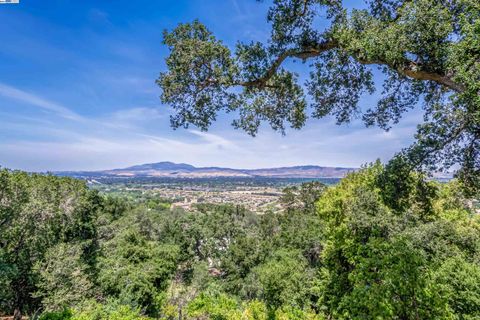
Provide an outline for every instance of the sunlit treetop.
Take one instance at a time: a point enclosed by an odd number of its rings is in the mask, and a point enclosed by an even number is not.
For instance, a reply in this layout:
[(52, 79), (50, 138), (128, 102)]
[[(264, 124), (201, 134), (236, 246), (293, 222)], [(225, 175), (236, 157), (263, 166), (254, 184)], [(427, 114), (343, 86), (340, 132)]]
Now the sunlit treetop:
[[(357, 117), (361, 117), (367, 126), (376, 125), (386, 130), (399, 121), (404, 113), (420, 103), (424, 111), (424, 123), (419, 124), (415, 144), (399, 153), (416, 169), (438, 170), (459, 166), (458, 175), (472, 193), (480, 187), (480, 3), (476, 0), (368, 0), (368, 9), (348, 10), (337, 0), (274, 0), (266, 16), (271, 26), (270, 39), (265, 43), (238, 43), (233, 51), (220, 41), (199, 21), (179, 25), (173, 30), (164, 32), (164, 42), (171, 51), (166, 60), (167, 71), (161, 73), (157, 82), (162, 90), (162, 101), (175, 109), (171, 122), (174, 128), (194, 125), (206, 131), (220, 111), (235, 111), (238, 116), (232, 125), (254, 136), (263, 122), (283, 133), (287, 127), (298, 129), (304, 125), (307, 117), (320, 118), (333, 115), (339, 124), (347, 123)], [(361, 108), (359, 103), (361, 96), (373, 94), (376, 89), (372, 72), (377, 67), (383, 74), (385, 79), (376, 105)], [(310, 70), (305, 83), (299, 82), (299, 76), (285, 67), (285, 62), (290, 59), (299, 59), (307, 63)], [(329, 25), (324, 29), (319, 29), (317, 25)]]

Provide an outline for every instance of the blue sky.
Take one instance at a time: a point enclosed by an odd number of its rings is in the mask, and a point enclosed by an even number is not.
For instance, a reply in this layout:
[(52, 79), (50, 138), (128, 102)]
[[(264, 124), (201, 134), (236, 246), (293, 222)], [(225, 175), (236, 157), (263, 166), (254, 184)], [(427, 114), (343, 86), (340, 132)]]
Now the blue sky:
[[(393, 129), (387, 133), (377, 128), (365, 128), (361, 121), (355, 121), (347, 126), (336, 126), (334, 119), (309, 120), (305, 128), (299, 131), (288, 131), (285, 137), (264, 125), (255, 139), (230, 126), (231, 118), (222, 114), (207, 134), (194, 128), (173, 130), (169, 125), (170, 107), (161, 104), (159, 97), (161, 93), (155, 82), (159, 72), (165, 70), (164, 59), (169, 52), (161, 44), (161, 32), (178, 24), (198, 18), (229, 46), (233, 47), (236, 41), (263, 41), (268, 38), (269, 27), (264, 20), (269, 2), (259, 3), (253, 0), (169, 0), (145, 1), (104, 0), (100, 1), (72, 0), (21, 0), (19, 5), (0, 5), (0, 151), (0, 166), (31, 171), (64, 170), (92, 170), (122, 167), (134, 164), (163, 161), (184, 162), (199, 166), (224, 166), (240, 168), (251, 168), (313, 164), (331, 166), (357, 166), (378, 159), (387, 160), (396, 151), (410, 143), (420, 116), (418, 110), (409, 114)], [(365, 108), (375, 101), (374, 97), (367, 97), (361, 101)], [(301, 72), (307, 71), (306, 66), (296, 64), (295, 68)]]

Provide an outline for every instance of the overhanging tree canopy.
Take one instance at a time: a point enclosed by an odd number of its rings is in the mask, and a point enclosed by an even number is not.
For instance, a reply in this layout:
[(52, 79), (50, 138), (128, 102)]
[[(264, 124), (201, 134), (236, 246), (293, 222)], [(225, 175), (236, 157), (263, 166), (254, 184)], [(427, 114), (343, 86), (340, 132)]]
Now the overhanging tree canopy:
[[(368, 0), (368, 9), (347, 10), (339, 0), (274, 0), (266, 17), (273, 28), (268, 43), (238, 43), (233, 52), (198, 21), (180, 25), (172, 31), (164, 33), (164, 43), (170, 48), (170, 55), (166, 59), (168, 70), (161, 73), (157, 83), (162, 89), (162, 101), (172, 106), (176, 112), (171, 121), (173, 127), (188, 127), (191, 123), (206, 131), (220, 111), (236, 111), (239, 116), (232, 124), (254, 136), (262, 122), (268, 122), (273, 129), (283, 132), (287, 126), (298, 129), (304, 125), (308, 114), (315, 118), (333, 115), (339, 124), (346, 123), (361, 115), (367, 126), (377, 125), (386, 130), (399, 121), (402, 115), (420, 102), (424, 110), (425, 123), (419, 124), (415, 143), (401, 153), (413, 167), (434, 170), (460, 165), (459, 176), (472, 191), (478, 190), (480, 183), (480, 5), (477, 0)], [(378, 67), (385, 76), (381, 97), (375, 106), (362, 110), (359, 105), (360, 96), (375, 92), (372, 67)], [(285, 60), (296, 58), (309, 62), (310, 72), (307, 82), (301, 85), (297, 74), (286, 69)], [(317, 28), (319, 19), (326, 19), (329, 26), (322, 31)]]

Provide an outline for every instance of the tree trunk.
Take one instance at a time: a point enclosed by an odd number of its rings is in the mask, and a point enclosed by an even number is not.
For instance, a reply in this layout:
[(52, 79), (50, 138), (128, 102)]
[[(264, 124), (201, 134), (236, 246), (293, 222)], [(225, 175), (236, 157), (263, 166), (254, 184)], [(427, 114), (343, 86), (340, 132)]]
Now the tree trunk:
[(13, 316), (13, 320), (21, 320), (22, 318), (22, 314), (20, 308), (16, 307), (18, 308), (15, 308)]

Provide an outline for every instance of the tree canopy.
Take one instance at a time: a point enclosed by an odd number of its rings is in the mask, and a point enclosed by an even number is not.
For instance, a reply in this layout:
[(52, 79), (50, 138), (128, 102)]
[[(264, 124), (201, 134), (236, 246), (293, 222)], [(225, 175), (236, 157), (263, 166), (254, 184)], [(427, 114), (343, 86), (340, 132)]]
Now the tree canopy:
[[(285, 210), (258, 215), (234, 204), (199, 204), (190, 211), (158, 205), (152, 207), (150, 198), (111, 198), (89, 189), (79, 180), (0, 170), (0, 316), (14, 314), (17, 320), (23, 315), (44, 320), (218, 319), (478, 319), (480, 315), (480, 217), (461, 194), (458, 181), (441, 184), (435, 181), (426, 181), (419, 173), (409, 173), (400, 189), (387, 185), (384, 175), (391, 170), (378, 162), (349, 175), (337, 184), (327, 187), (315, 182), (287, 188), (282, 198)], [(397, 194), (397, 201), (392, 201), (392, 194)]]
[[(274, 0), (267, 14), (267, 19), (271, 26), (270, 38), (265, 42), (237, 43), (236, 48), (230, 48), (217, 38), (199, 21), (181, 24), (171, 31), (165, 31), (163, 41), (171, 51), (166, 60), (167, 71), (161, 73), (157, 81), (162, 90), (161, 101), (173, 107), (176, 113), (170, 118), (173, 127), (187, 127), (192, 124), (206, 131), (220, 111), (236, 112), (238, 116), (233, 122), (233, 126), (244, 130), (254, 136), (263, 121), (283, 133), (288, 126), (298, 129), (304, 125), (308, 116), (315, 118), (334, 116), (340, 125), (360, 116), (368, 127), (375, 125), (387, 130), (399, 121), (404, 113), (418, 105), (424, 109), (424, 122), (418, 125), (415, 143), (400, 153), (410, 168), (432, 170), (441, 170), (459, 166), (457, 174), (470, 194), (479, 190), (480, 181), (480, 4), (475, 0), (369, 0), (367, 9), (346, 9), (340, 0)], [(383, 75), (383, 85), (376, 105), (360, 107), (360, 98), (366, 94), (373, 94), (377, 87), (373, 74), (373, 68), (378, 68)], [(301, 84), (298, 74), (288, 70), (284, 63), (289, 59), (299, 59), (307, 63), (310, 71), (305, 82)], [(323, 30), (317, 25), (327, 25)]]

